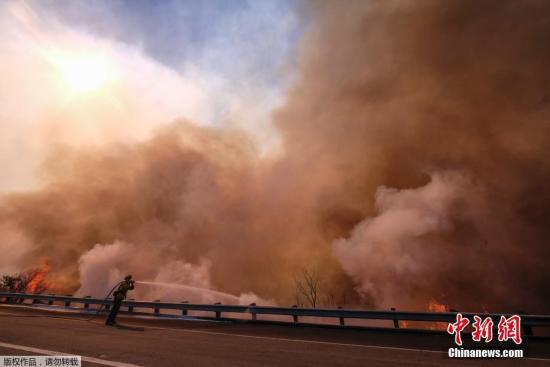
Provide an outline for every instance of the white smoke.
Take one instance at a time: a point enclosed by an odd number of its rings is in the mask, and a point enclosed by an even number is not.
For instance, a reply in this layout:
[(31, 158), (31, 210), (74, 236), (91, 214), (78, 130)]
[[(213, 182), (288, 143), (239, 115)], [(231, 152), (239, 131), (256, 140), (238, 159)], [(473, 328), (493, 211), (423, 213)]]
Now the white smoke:
[(117, 242), (107, 245), (97, 244), (90, 250), (81, 256), (79, 262), (79, 269), (81, 285), (76, 294), (80, 296), (84, 296), (89, 295), (97, 297), (105, 296), (110, 289), (126, 275), (124, 272), (126, 270), (123, 262), (131, 253), (132, 247), (125, 242)]
[(239, 296), (217, 291), (211, 282), (210, 271), (212, 263), (209, 259), (202, 257), (197, 264), (189, 263), (181, 260), (165, 261), (161, 254), (119, 241), (109, 244), (96, 244), (93, 248), (82, 255), (79, 261), (79, 269), (81, 285), (76, 294), (82, 296), (105, 297), (109, 291), (128, 274), (132, 274), (137, 283), (135, 290), (130, 293), (129, 297), (147, 301), (160, 300), (170, 302), (179, 302), (184, 300), (193, 303), (212, 303), (219, 302), (227, 304), (240, 304), (247, 305), (254, 302), (260, 305), (273, 305), (274, 301), (261, 299), (252, 292), (243, 293)]
[(386, 307), (401, 305), (413, 306), (418, 282), (429, 282), (431, 277), (439, 273), (442, 262), (441, 252), (446, 250), (440, 241), (454, 231), (455, 223), (471, 216), (472, 208), (476, 206), (474, 197), (476, 190), (472, 182), (466, 175), (456, 172), (439, 172), (431, 175), (431, 181), (423, 187), (399, 190), (382, 186), (377, 190), (375, 199), (378, 215), (365, 219), (354, 227), (349, 238), (336, 240), (333, 244), (334, 253), (344, 269), (357, 282), (359, 294), (374, 298), (379, 305)]

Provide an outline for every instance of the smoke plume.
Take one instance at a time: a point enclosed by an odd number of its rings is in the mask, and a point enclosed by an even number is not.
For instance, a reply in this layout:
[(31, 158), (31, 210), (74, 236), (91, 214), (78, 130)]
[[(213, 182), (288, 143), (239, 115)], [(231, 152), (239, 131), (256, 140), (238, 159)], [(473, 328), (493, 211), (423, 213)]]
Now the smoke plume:
[(145, 142), (99, 145), (92, 148), (54, 148), (44, 165), (47, 174), (41, 190), (3, 196), (0, 209), (0, 230), (10, 229), (10, 238), (22, 238), (26, 254), (13, 256), (21, 269), (47, 257), (52, 270), (51, 278), (68, 289), (98, 293), (129, 272), (150, 280), (204, 287), (237, 295), (249, 292), (284, 305), (294, 301), (293, 277), (301, 267), (316, 267), (322, 275), (322, 291), (348, 303), (382, 307), (423, 309), (433, 300), (463, 310), (550, 312), (546, 266), (550, 228), (550, 118), (548, 87), (550, 80), (550, 3), (543, 1), (332, 1), (306, 3), (300, 10), (308, 29), (300, 42), (297, 80), (288, 93), (285, 104), (272, 115), (282, 139), (281, 156), (261, 158), (247, 134), (222, 128), (204, 128), (185, 121), (176, 121)]

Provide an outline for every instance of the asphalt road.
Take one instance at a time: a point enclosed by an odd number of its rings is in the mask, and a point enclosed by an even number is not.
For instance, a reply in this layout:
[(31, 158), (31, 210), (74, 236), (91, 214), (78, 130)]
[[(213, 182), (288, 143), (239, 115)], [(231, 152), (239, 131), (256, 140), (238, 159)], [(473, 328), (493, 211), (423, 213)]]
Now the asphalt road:
[(528, 359), (480, 359), (472, 360), (448, 358), (446, 351), (452, 341), (448, 335), (428, 332), (408, 332), (376, 329), (366, 330), (314, 327), (302, 327), (261, 324), (241, 324), (218, 322), (147, 319), (123, 316), (118, 322), (130, 328), (123, 329), (104, 326), (100, 317), (86, 321), (87, 316), (25, 309), (15, 307), (0, 307), (0, 355), (26, 355), (63, 354), (82, 355), (83, 366), (146, 367), (181, 366), (398, 366), (550, 366), (550, 338), (528, 338), (522, 346)]

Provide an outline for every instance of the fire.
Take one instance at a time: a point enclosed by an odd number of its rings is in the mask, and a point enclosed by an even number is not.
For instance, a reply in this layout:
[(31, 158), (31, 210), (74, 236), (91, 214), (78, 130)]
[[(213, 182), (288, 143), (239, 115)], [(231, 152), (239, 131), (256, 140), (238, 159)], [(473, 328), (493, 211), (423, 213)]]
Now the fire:
[[(429, 329), (430, 330), (446, 330), (447, 323), (443, 322), (426, 322), (404, 321), (404, 320), (399, 322), (400, 327), (403, 328)], [(450, 312), (450, 308), (447, 304), (440, 303), (433, 299), (428, 302), (427, 309), (430, 312)]]
[(29, 272), (29, 279), (25, 288), (26, 293), (33, 293), (40, 292), (44, 291), (49, 288), (49, 287), (45, 281), (45, 279), (50, 270), (48, 263), (47, 262), (41, 267), (33, 270)]
[(429, 303), (428, 306), (428, 311), (433, 312), (449, 312), (450, 310), (449, 306), (438, 302), (432, 299)]
[[(428, 311), (433, 312), (449, 312), (451, 308), (447, 305), (438, 302), (432, 299), (429, 303), (428, 306)], [(443, 322), (435, 322), (429, 324), (429, 329), (434, 330), (446, 330), (447, 324)]]

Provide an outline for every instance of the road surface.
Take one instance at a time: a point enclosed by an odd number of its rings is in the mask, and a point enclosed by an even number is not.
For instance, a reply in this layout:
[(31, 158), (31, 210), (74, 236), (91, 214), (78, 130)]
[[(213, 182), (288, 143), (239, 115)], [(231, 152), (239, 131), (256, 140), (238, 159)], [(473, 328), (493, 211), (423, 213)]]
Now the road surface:
[(1, 306), (0, 311), (0, 355), (26, 355), (63, 354), (82, 355), (83, 366), (146, 367), (179, 366), (317, 366), (518, 366), (550, 366), (550, 338), (536, 338), (527, 340), (524, 347), (527, 358), (490, 360), (486, 359), (469, 360), (448, 358), (446, 352), (451, 340), (449, 335), (425, 332), (418, 333), (377, 329), (367, 330), (314, 327), (303, 327), (260, 324), (170, 320), (149, 318), (121, 317), (118, 322), (132, 328), (122, 329), (103, 326), (103, 318), (94, 318), (86, 320), (89, 316), (44, 311), (13, 306)]

